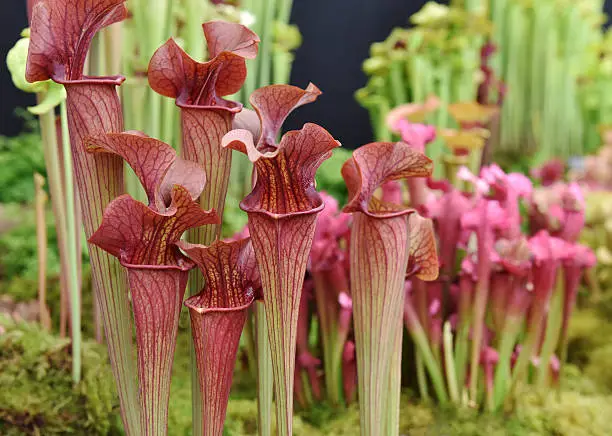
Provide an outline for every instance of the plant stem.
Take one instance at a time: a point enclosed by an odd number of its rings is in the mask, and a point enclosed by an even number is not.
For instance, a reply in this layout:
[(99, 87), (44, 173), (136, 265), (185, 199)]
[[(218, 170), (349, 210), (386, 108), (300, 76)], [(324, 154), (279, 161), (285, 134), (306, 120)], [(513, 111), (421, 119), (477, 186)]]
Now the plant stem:
[(280, 0), (280, 4), (278, 7), (278, 13), (276, 18), (278, 21), (286, 24), (290, 22), (291, 14), (292, 10), (293, 0)]
[(161, 104), (163, 122), (160, 136), (164, 142), (169, 144), (180, 154), (181, 143), (175, 142), (176, 135), (174, 131), (178, 122), (178, 115), (175, 103), (171, 98), (162, 98)]
[(67, 109), (65, 101), (60, 104), (61, 123), (64, 177), (65, 177), (64, 184), (66, 207), (66, 214), (67, 238), (70, 272), (68, 279), (69, 283), (71, 306), (72, 328), (73, 366), (73, 378), (76, 384), (81, 378), (81, 307), (79, 285), (78, 261), (77, 242), (78, 238), (77, 233), (81, 230), (76, 228), (76, 214), (74, 184), (70, 139), (68, 128)]
[(287, 84), (290, 82), (291, 66), (294, 58), (293, 54), (286, 51), (281, 51), (279, 48), (273, 55), (273, 78), (272, 83), (277, 84)]
[(494, 410), (498, 410), (504, 405), (506, 398), (508, 388), (511, 381), (511, 361), (517, 338), (520, 332), (522, 323), (522, 318), (508, 314), (502, 334), (499, 346), (499, 362), (496, 368), (494, 379)]
[(271, 72), (272, 60), (271, 55), (272, 51), (274, 22), (277, 0), (268, 0), (263, 3), (263, 17), (258, 16), (258, 19), (263, 18), (263, 23), (260, 36), (261, 37), (261, 41), (259, 57), (259, 72), (258, 83), (259, 87), (269, 85), (271, 82)]
[(206, 55), (206, 51), (205, 42), (202, 30), (201, 21), (201, 11), (203, 3), (208, 3), (208, 1), (204, 2), (200, 0), (186, 0), (186, 5), (187, 17), (185, 26), (187, 35), (185, 39), (186, 51), (188, 52), (197, 60), (203, 59)]
[(100, 306), (98, 301), (94, 298), (93, 303), (92, 301), (93, 308), (94, 330), (94, 334), (96, 342), (100, 344), (104, 343), (104, 333), (102, 323), (102, 317), (100, 311)]
[(385, 118), (391, 108), (388, 99), (382, 97), (378, 103), (378, 110), (377, 114), (378, 118), (377, 120), (378, 132), (378, 136), (381, 141), (391, 141), (392, 137), (391, 133), (387, 127)]
[(402, 313), (401, 309), (404, 305), (403, 300), (398, 306), (395, 331), (393, 339), (389, 369), (387, 404), (387, 417), (385, 436), (399, 436), (400, 416), (401, 382), (401, 366), (402, 356), (403, 334), (404, 329), (402, 319)]
[(403, 60), (401, 59), (394, 59), (390, 64), (390, 69), (389, 76), (391, 87), (393, 94), (393, 98), (392, 102), (394, 106), (399, 106), (399, 105), (407, 102), (408, 100), (405, 83), (404, 84), (403, 70), (402, 66)]
[(467, 360), (468, 354), (469, 332), (470, 328), (469, 323), (465, 323), (461, 322), (458, 328), (458, 331), (456, 336), (455, 351), (456, 373), (457, 385), (462, 392), (465, 387)]
[[(361, 432), (362, 436), (380, 436), (384, 434), (387, 403), (385, 399), (389, 382), (389, 372), (393, 366), (394, 340), (401, 318), (400, 305), (404, 300), (404, 284), (408, 258), (408, 229), (406, 217), (397, 217), (386, 219), (372, 218), (362, 213), (354, 213), (350, 245), (350, 278), (353, 306), (355, 338), (357, 361)], [(380, 268), (375, 259), (386, 258), (388, 260), (385, 268)]]
[(424, 364), (428, 371), (435, 391), (439, 402), (443, 405), (448, 404), (448, 397), (442, 372), (436, 361), (428, 342), (426, 335), (411, 304), (406, 304), (404, 314), (409, 332), (414, 342), (418, 352), (422, 359)]
[(484, 316), (486, 308), (487, 286), (479, 280), (476, 290), (474, 309), (474, 317), (472, 345), (471, 349), (470, 374), (470, 399), (476, 402), (478, 373), (480, 357), (480, 352), (482, 343), (484, 328)]
[(550, 368), (550, 361), (558, 344), (561, 330), (563, 311), (563, 293), (564, 279), (561, 269), (557, 276), (556, 288), (552, 296), (549, 310), (547, 323), (545, 329), (545, 335), (543, 344), (540, 353), (540, 359), (536, 382), (536, 386), (541, 389), (546, 389), (549, 380)]
[(147, 124), (147, 134), (155, 138), (160, 138), (162, 119), (161, 121), (162, 100), (162, 96), (151, 89), (147, 89), (146, 91), (148, 103), (150, 110), (150, 117)]
[(34, 178), (35, 187), (36, 223), (37, 245), (38, 269), (38, 303), (40, 323), (46, 331), (51, 331), (51, 321), (48, 309), (46, 304), (47, 268), (47, 233), (45, 215), (45, 206), (47, 201), (47, 197), (44, 188), (45, 180), (42, 175), (35, 173)]
[(255, 301), (254, 308), (257, 354), (257, 390), (258, 420), (258, 436), (269, 436), (271, 433), (271, 417), (273, 390), (273, 379), (269, 338), (264, 303)]
[(475, 289), (473, 304), (472, 326), (473, 330), (472, 340), (470, 370), (470, 387), (469, 385), (470, 400), (477, 402), (478, 387), (477, 387), (481, 348), (483, 344), (483, 340), (485, 324), (485, 318), (489, 291), (490, 273), (490, 262), (488, 257), (493, 243), (493, 234), (488, 221), (488, 205), (485, 204), (481, 215), (477, 237), (478, 262), (477, 273), (478, 278)]
[(338, 326), (334, 317), (338, 316), (331, 311), (337, 310), (336, 305), (329, 300), (329, 295), (335, 295), (336, 290), (328, 288), (325, 272), (317, 272), (312, 274), (315, 284), (314, 294), (317, 308), (317, 313), (320, 327), (323, 352), (323, 363), (325, 378), (325, 384), (328, 400), (335, 406), (341, 405), (342, 397), (341, 391), (342, 385), (341, 360), (344, 343), (339, 343)]
[(423, 62), (420, 55), (415, 53), (406, 60), (407, 68), (406, 68), (409, 72), (409, 77), (411, 85), (412, 98), (411, 99), (412, 102), (420, 102), (424, 101), (426, 97), (423, 89), (422, 82), (422, 70), (421, 65)]
[[(249, 102), (249, 98), (252, 93), (258, 86), (259, 65), (262, 60), (263, 55), (261, 49), (260, 50), (259, 55), (254, 59), (246, 60), (248, 73), (242, 89), (244, 101), (243, 102), (246, 106)], [(242, 5), (245, 10), (250, 12), (254, 15), (256, 19), (255, 23), (250, 28), (261, 37), (263, 36), (261, 32), (261, 21), (262, 17), (261, 10), (261, 5), (262, 1), (256, 0), (245, 0)], [(261, 48), (263, 44), (263, 38), (260, 44)]]
[[(123, 132), (122, 112), (115, 84), (105, 83), (93, 80), (85, 80), (81, 82), (69, 82), (65, 84), (67, 95), (67, 108), (73, 163), (82, 212), (86, 238), (90, 237), (100, 224), (104, 208), (115, 198), (124, 193), (123, 174), (123, 163), (120, 157), (101, 153), (89, 153), (84, 146), (84, 138), (109, 132)], [(90, 261), (92, 266), (92, 279), (94, 292), (101, 309), (111, 365), (117, 386), (121, 406), (123, 423), (128, 435), (140, 436), (140, 411), (137, 394), (132, 343), (132, 320), (127, 289), (126, 273), (117, 260), (97, 247), (89, 244)]]
[[(190, 351), (191, 373), (192, 401), (192, 431), (194, 435), (201, 435), (203, 432), (203, 424), (202, 415), (200, 412), (202, 409), (202, 398), (199, 385), (196, 354), (193, 342), (191, 342)], [(192, 274), (188, 282), (192, 282)], [(191, 325), (189, 329), (192, 329)]]
[(453, 338), (450, 324), (448, 321), (444, 323), (443, 332), (444, 363), (449, 393), (451, 401), (457, 404), (459, 403), (459, 392), (456, 375), (456, 369), (453, 354)]
[(424, 402), (428, 402), (430, 399), (427, 378), (426, 379), (425, 369), (422, 357), (418, 348), (415, 353), (415, 362), (419, 392), (421, 398)]
[[(52, 200), (54, 204), (54, 213), (56, 221), (56, 228), (60, 253), (60, 259), (63, 276), (63, 282), (70, 296), (77, 292), (72, 287), (74, 284), (71, 279), (69, 251), (70, 251), (67, 232), (65, 199), (66, 199), (63, 189), (63, 180), (58, 148), (55, 115), (53, 110), (41, 115), (40, 116), (40, 122), (43, 148)], [(76, 370), (75, 359), (73, 359), (73, 367), (72, 376), (75, 383), (79, 382), (80, 376), (79, 371)], [(42, 102), (42, 96), (38, 96), (38, 100)], [(73, 352), (75, 351), (73, 340)]]
[(247, 319), (242, 335), (241, 343), (245, 342), (244, 345), (249, 372), (253, 379), (257, 379), (257, 352), (254, 314), (253, 311), (249, 311)]
[[(297, 216), (279, 214), (275, 216), (253, 211), (247, 211), (249, 228), (258, 265), (261, 275), (264, 297), (274, 381), (276, 417), (278, 436), (288, 436), (292, 435), (294, 388), (296, 359), (295, 359), (298, 322), (299, 303), (302, 293), (308, 257), (312, 244), (316, 222), (316, 212)], [(284, 250), (288, 247), (286, 241), (291, 241), (292, 255), (287, 258)]]
[(512, 376), (511, 390), (514, 391), (524, 376), (534, 352), (541, 332), (543, 317), (539, 314), (531, 317), (538, 319), (531, 320), (527, 332), (526, 339), (516, 362)]
[[(57, 135), (54, 111), (40, 115), (39, 119), (44, 158), (50, 191), (52, 208), (55, 221), (60, 261), (60, 337), (65, 337), (67, 328), (68, 296), (70, 292), (68, 289), (69, 284), (68, 279), (69, 275), (68, 252), (66, 237), (66, 218), (64, 202), (63, 179), (58, 152)], [(40, 103), (44, 99), (44, 95), (38, 93), (36, 102)]]
[[(293, 53), (279, 49), (276, 53), (273, 54), (274, 72), (273, 79), (273, 83), (280, 84), (287, 84), (290, 82), (291, 68), (294, 57)], [(276, 19), (280, 23), (288, 24), (290, 21), (293, 3), (293, 0), (279, 0), (280, 2)]]
[[(215, 209), (217, 213), (222, 219), (231, 171), (232, 152), (228, 149), (223, 149), (220, 144), (222, 136), (231, 129), (234, 114), (224, 109), (197, 107), (189, 108), (181, 107), (182, 155), (187, 160), (198, 163), (205, 171), (208, 182), (200, 197), (200, 205), (205, 210)], [(193, 417), (193, 435), (200, 435), (203, 430), (201, 419), (202, 401), (198, 380), (196, 356), (192, 349), (192, 395)], [(188, 241), (208, 246), (221, 237), (221, 225), (210, 225), (190, 230), (187, 235)], [(189, 284), (189, 294), (194, 295), (200, 292), (204, 286), (204, 278), (197, 270), (191, 270)]]

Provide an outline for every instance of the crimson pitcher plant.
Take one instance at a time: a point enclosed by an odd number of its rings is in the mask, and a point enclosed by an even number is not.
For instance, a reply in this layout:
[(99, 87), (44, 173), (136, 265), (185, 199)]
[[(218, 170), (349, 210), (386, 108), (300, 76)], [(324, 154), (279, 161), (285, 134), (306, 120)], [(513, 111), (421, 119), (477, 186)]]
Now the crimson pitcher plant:
[(200, 293), (186, 300), (185, 305), (189, 309), (197, 362), (199, 387), (202, 400), (201, 417), (203, 425), (201, 434), (207, 436), (218, 436), (222, 435), (240, 337), (247, 318), (247, 311), (254, 301), (260, 290), (260, 281), (252, 246), (249, 238), (230, 242), (216, 241), (209, 247), (181, 242), (178, 245), (201, 270), (206, 278), (206, 286)]
[[(439, 263), (437, 255), (436, 243), (432, 220), (425, 218), (416, 213), (408, 216), (409, 239), (408, 244), (408, 260), (406, 278), (411, 278), (415, 281), (427, 282), (437, 280), (439, 272)], [(384, 434), (391, 435), (398, 435), (399, 427), (399, 417), (401, 389), (401, 369), (403, 330), (402, 320), (405, 316), (408, 303), (404, 301), (400, 310), (400, 328), (395, 329), (389, 375), (389, 388), (390, 394), (387, 403), (387, 429)], [(435, 373), (431, 356), (427, 354), (423, 347), (426, 336), (422, 334), (422, 329), (418, 331), (413, 329), (409, 331), (416, 345), (417, 352), (423, 354), (426, 364), (430, 369), (434, 386), (437, 390), (442, 391), (438, 385), (443, 383), (441, 373)], [(402, 291), (402, 295), (407, 298), (404, 285)], [(439, 394), (442, 399), (445, 395)]]
[[(242, 111), (242, 104), (221, 98), (240, 90), (246, 78), (246, 59), (253, 59), (257, 55), (259, 39), (257, 35), (242, 25), (220, 21), (214, 21), (203, 24), (204, 35), (207, 41), (210, 60), (201, 64), (192, 58), (171, 38), (155, 52), (148, 67), (148, 80), (152, 89), (164, 96), (176, 99), (176, 103), (180, 110), (182, 131), (182, 154), (185, 159), (198, 163), (205, 171), (208, 181), (200, 197), (200, 204), (205, 209), (214, 208), (222, 219), (231, 169), (232, 151), (221, 146), (222, 137), (231, 130), (235, 116)], [(194, 228), (187, 237), (192, 242), (209, 246), (221, 234), (221, 225)], [(193, 430), (195, 434), (201, 433), (200, 410), (202, 406), (196, 379), (195, 370), (192, 374), (192, 398), (194, 415)], [(191, 295), (200, 292), (204, 284), (202, 275), (194, 269), (189, 282)]]
[[(242, 109), (242, 104), (221, 98), (233, 94), (240, 90), (246, 78), (246, 59), (255, 59), (258, 49), (259, 37), (247, 28), (239, 24), (220, 21), (213, 21), (203, 24), (204, 35), (208, 45), (210, 60), (203, 63), (197, 62), (181, 49), (172, 38), (157, 50), (151, 59), (148, 70), (148, 77), (150, 85), (155, 91), (165, 96), (176, 99), (176, 104), (180, 108), (183, 140), (182, 145), (182, 153), (185, 159), (201, 164), (209, 181), (199, 198), (203, 209), (214, 209), (222, 216), (229, 180), (231, 164), (231, 150), (221, 147), (222, 137), (231, 130), (234, 118)], [(221, 226), (207, 226), (194, 232), (193, 241), (208, 245), (220, 236)]]
[[(110, 154), (93, 154), (87, 151), (82, 141), (86, 136), (123, 131), (122, 111), (116, 89), (124, 80), (122, 76), (102, 77), (84, 76), (84, 67), (91, 41), (95, 34), (104, 27), (124, 19), (128, 15), (124, 0), (102, 0), (90, 2), (67, 0), (42, 0), (31, 3), (31, 37), (25, 78), (30, 82), (53, 80), (66, 88), (68, 124), (77, 189), (79, 193), (86, 236), (90, 237), (100, 225), (104, 208), (115, 198), (124, 192), (123, 163), (120, 157)], [(95, 298), (101, 309), (112, 369), (118, 388), (124, 426), (128, 434), (136, 436), (140, 434), (134, 362), (131, 357), (132, 341), (128, 294), (126, 290), (126, 277), (118, 262), (95, 246), (89, 245), (89, 249)]]
[(285, 119), (295, 108), (315, 100), (321, 92), (312, 83), (304, 90), (290, 85), (271, 85), (255, 91), (249, 99), (258, 114), (261, 122), (261, 135), (256, 144), (251, 132), (247, 130), (235, 130), (224, 136), (223, 145), (246, 154), (255, 167), (257, 178), (253, 191), (241, 202), (240, 207), (248, 213), (249, 227), (261, 276), (272, 358), (276, 400), (278, 434), (284, 436), (292, 434), (293, 393), (294, 381), (297, 325), (300, 301), (309, 252), (312, 244), (317, 216), (324, 207), (323, 200), (315, 190), (314, 177), (317, 169), (339, 143), (322, 127), (308, 122), (301, 130), (287, 132), (277, 145), (276, 140)]
[[(361, 434), (371, 436), (396, 433), (397, 429), (390, 429), (392, 433), (385, 433), (387, 387), (389, 382), (389, 373), (393, 373), (396, 363), (393, 355), (397, 350), (398, 339), (396, 335), (402, 328), (402, 310), (404, 298), (404, 284), (409, 258), (409, 235), (408, 217), (415, 211), (402, 205), (383, 201), (374, 196), (376, 189), (388, 182), (413, 177), (427, 177), (431, 175), (433, 165), (430, 159), (403, 143), (388, 143), (381, 142), (368, 144), (356, 150), (342, 168), (342, 174), (349, 191), (349, 201), (343, 211), (353, 214), (350, 247), (350, 276), (353, 304), (359, 389)], [(394, 410), (388, 413), (399, 413)]]
[(148, 198), (148, 206), (126, 195), (116, 198), (105, 210), (101, 226), (88, 241), (118, 258), (127, 271), (136, 327), (140, 403), (141, 409), (141, 435), (152, 436), (167, 434), (168, 411), (171, 374), (180, 312), (189, 272), (195, 265), (182, 254), (176, 245), (183, 233), (189, 229), (208, 224), (218, 224), (219, 220), (214, 211), (203, 211), (197, 200), (206, 182), (205, 174), (198, 165), (177, 157), (172, 147), (158, 140), (135, 133), (121, 133), (89, 138), (87, 143), (90, 149), (98, 153), (111, 153), (121, 157), (128, 162), (142, 183)]

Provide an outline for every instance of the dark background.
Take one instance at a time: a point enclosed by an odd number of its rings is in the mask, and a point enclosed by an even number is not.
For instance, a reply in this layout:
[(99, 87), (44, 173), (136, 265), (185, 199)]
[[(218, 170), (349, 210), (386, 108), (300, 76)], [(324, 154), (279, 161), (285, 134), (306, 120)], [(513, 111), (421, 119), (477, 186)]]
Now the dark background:
[[(370, 141), (372, 136), (367, 112), (354, 100), (353, 93), (365, 84), (366, 79), (361, 70), (361, 63), (368, 57), (369, 47), (372, 42), (384, 40), (394, 27), (407, 25), (409, 16), (421, 8), (427, 0), (294, 0), (292, 21), (297, 24), (304, 37), (302, 46), (298, 49), (290, 83), (303, 87), (313, 81), (324, 93), (316, 103), (301, 108), (290, 119), (286, 127), (299, 128), (305, 122), (316, 122), (325, 127), (349, 149)], [(0, 8), (0, 135), (17, 135), (22, 129), (21, 121), (14, 115), (15, 107), (33, 105), (33, 97), (13, 88), (4, 60), (7, 52), (19, 37), (19, 33), (27, 24), (24, 0), (2, 1)], [(606, 0), (606, 13), (612, 12), (612, 0)]]

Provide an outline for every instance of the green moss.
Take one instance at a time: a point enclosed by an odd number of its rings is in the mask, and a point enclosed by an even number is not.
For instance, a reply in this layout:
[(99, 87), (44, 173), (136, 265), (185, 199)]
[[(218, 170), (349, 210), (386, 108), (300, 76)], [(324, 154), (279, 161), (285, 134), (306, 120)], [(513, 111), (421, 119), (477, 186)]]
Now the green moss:
[[(612, 359), (612, 327), (599, 310), (577, 311), (572, 321), (570, 340), (570, 358), (574, 363), (565, 366), (561, 393), (553, 392), (545, 397), (530, 391), (520, 394), (513, 415), (491, 415), (467, 408), (442, 410), (416, 401), (407, 396), (403, 395), (400, 416), (400, 434), (416, 436), (511, 436), (553, 435), (558, 436), (607, 435), (612, 434), (612, 422), (604, 417), (612, 412), (612, 387), (610, 371), (606, 369)], [(359, 421), (358, 408), (354, 406), (338, 411), (321, 403), (309, 410), (296, 412), (294, 435), (299, 436), (353, 436), (359, 433)], [(169, 435), (190, 435), (191, 415), (189, 365), (189, 340), (187, 331), (180, 331), (172, 387)], [(227, 415), (225, 436), (243, 436), (256, 434), (256, 405), (252, 386), (241, 372), (237, 372)]]
[(612, 374), (609, 369), (612, 358), (612, 325), (607, 317), (602, 315), (601, 310), (593, 309), (575, 311), (571, 319), (568, 352), (568, 360), (579, 368), (589, 379), (593, 381), (601, 393), (612, 393)]
[(337, 412), (334, 416), (332, 420), (322, 425), (321, 428), (322, 433), (329, 436), (350, 436), (358, 434), (359, 424), (359, 415), (357, 406), (353, 405), (343, 412)]
[(7, 435), (41, 434), (48, 435), (63, 434), (102, 435), (118, 433), (118, 403), (104, 347), (87, 341), (83, 345), (83, 380), (76, 389), (71, 380), (70, 340), (57, 338), (41, 330), (35, 324), (17, 324), (3, 316), (0, 323), (5, 332), (0, 335), (0, 434)]
[(520, 402), (517, 406), (515, 419), (526, 432), (517, 434), (524, 435), (587, 436), (602, 436), (612, 434), (612, 422), (609, 418), (612, 413), (612, 397), (601, 395), (585, 395), (578, 392), (571, 392), (565, 391), (560, 393), (552, 392), (545, 396), (529, 393), (520, 396)]
[[(227, 436), (250, 436), (257, 433), (257, 404), (255, 400), (251, 399), (233, 399), (229, 402), (224, 435)], [(326, 434), (306, 422), (299, 416), (295, 416), (293, 423), (293, 432), (294, 436), (322, 436)], [(275, 435), (275, 417), (273, 412), (272, 414), (273, 429), (272, 431)]]
[[(413, 402), (409, 397), (404, 395), (402, 398), (400, 413), (400, 434), (408, 434), (412, 436), (419, 436), (429, 434), (427, 433), (435, 422), (433, 409), (427, 405)], [(340, 413), (337, 412), (330, 416), (331, 419), (327, 422), (322, 424), (321, 430), (324, 435), (333, 436), (352, 436), (359, 433), (359, 410), (357, 405), (353, 405)]]
[(562, 386), (561, 387), (563, 391), (579, 393), (585, 395), (597, 395), (610, 393), (610, 390), (606, 386), (596, 382), (591, 377), (586, 377), (582, 370), (577, 366), (570, 363), (566, 363), (563, 368), (563, 376), (561, 382)]
[(585, 375), (594, 381), (598, 386), (605, 387), (609, 393), (612, 391), (612, 371), (610, 371), (610, 366), (612, 362), (612, 342), (606, 345), (595, 349), (589, 354), (589, 361), (584, 370)]
[[(531, 391), (520, 394), (519, 401), (515, 406), (515, 413), (511, 415), (493, 415), (479, 412), (472, 408), (442, 409), (415, 402), (406, 396), (403, 397), (400, 415), (400, 433), (415, 436), (529, 436), (533, 435), (576, 436), (588, 435), (599, 436), (612, 434), (612, 423), (607, 417), (612, 411), (612, 397), (603, 395), (587, 395), (577, 392), (554, 392), (544, 396)], [(335, 414), (332, 419), (321, 427), (321, 433), (328, 436), (352, 436), (359, 433), (359, 419), (357, 407), (353, 406), (341, 414)]]
[[(596, 301), (596, 306), (597, 310), (603, 318), (608, 319), (612, 319), (612, 292), (609, 291), (604, 293), (598, 301)], [(609, 265), (597, 265), (601, 269), (607, 269), (606, 273), (610, 275), (611, 269)], [(612, 330), (612, 328), (609, 329)]]
[[(73, 388), (70, 377), (69, 341), (59, 339), (41, 331), (34, 325), (18, 324), (0, 317), (0, 324), (7, 331), (0, 335), (0, 435), (44, 434), (107, 435), (119, 434), (121, 426), (117, 401), (104, 347), (86, 341), (84, 351), (84, 380), (77, 390)], [(597, 311), (584, 311), (577, 314), (571, 338), (574, 342), (580, 340), (586, 348), (581, 352), (580, 365), (572, 364), (565, 366), (561, 391), (542, 396), (532, 391), (521, 392), (511, 415), (489, 415), (470, 408), (444, 409), (421, 403), (404, 394), (400, 414), (400, 434), (415, 436), (522, 436), (548, 435), (555, 436), (612, 435), (612, 421), (607, 418), (612, 412), (612, 391), (606, 386), (611, 380), (606, 369), (612, 357), (612, 348), (603, 318), (598, 317)], [(169, 434), (173, 436), (191, 435), (191, 392), (189, 338), (184, 312), (181, 322), (174, 367), (169, 414)], [(359, 433), (359, 418), (357, 405), (341, 411), (321, 404), (307, 411), (297, 411), (294, 421), (294, 436), (353, 436)], [(246, 371), (239, 364), (228, 410), (224, 436), (244, 436), (256, 434), (257, 407), (251, 382)]]

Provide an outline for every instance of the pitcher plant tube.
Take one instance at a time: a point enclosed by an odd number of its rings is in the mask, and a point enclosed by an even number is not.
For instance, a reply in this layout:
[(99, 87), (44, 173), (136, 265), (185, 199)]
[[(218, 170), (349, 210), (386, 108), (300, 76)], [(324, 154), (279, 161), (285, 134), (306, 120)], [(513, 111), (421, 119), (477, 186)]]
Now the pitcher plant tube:
[(315, 100), (321, 92), (312, 84), (305, 89), (287, 85), (271, 85), (257, 90), (250, 96), (250, 103), (259, 115), (261, 126), (261, 136), (256, 143), (251, 132), (243, 129), (230, 132), (223, 139), (223, 145), (246, 154), (255, 167), (257, 178), (253, 191), (241, 202), (240, 207), (248, 213), (249, 228), (261, 276), (272, 358), (276, 400), (278, 434), (283, 436), (292, 434), (293, 391), (294, 383), (297, 326), (300, 301), (307, 262), (313, 239), (317, 216), (324, 206), (323, 201), (315, 189), (314, 178), (317, 168), (339, 144), (326, 130), (315, 124), (307, 123), (301, 130), (287, 132), (277, 145), (276, 140), (285, 119), (295, 108)]
[[(84, 75), (84, 67), (91, 41), (95, 34), (103, 28), (126, 18), (127, 10), (124, 0), (103, 0), (92, 2), (65, 0), (39, 0), (32, 8), (31, 37), (26, 70), (26, 78), (30, 83), (51, 79), (65, 86), (67, 93), (67, 115), (75, 179), (80, 198), (82, 215), (86, 236), (90, 237), (100, 225), (104, 208), (115, 198), (124, 192), (123, 163), (120, 157), (109, 154), (95, 154), (88, 152), (83, 142), (85, 137), (123, 130), (122, 110), (116, 89), (124, 80), (122, 76), (102, 77), (89, 77)], [(89, 249), (95, 298), (101, 309), (111, 365), (118, 389), (124, 426), (129, 435), (140, 435), (139, 416), (134, 365), (132, 354), (131, 320), (125, 273), (116, 260), (95, 246), (89, 245)]]
[(353, 214), (350, 247), (350, 279), (353, 304), (360, 407), (361, 435), (375, 436), (385, 434), (386, 390), (395, 348), (393, 344), (396, 332), (402, 328), (402, 310), (404, 298), (404, 283), (409, 259), (409, 237), (408, 216), (415, 211), (400, 204), (386, 202), (374, 196), (376, 189), (388, 182), (413, 177), (427, 177), (431, 175), (433, 166), (431, 160), (404, 143), (379, 142), (365, 145), (356, 150), (342, 168), (342, 174), (349, 192), (349, 200), (343, 211)]
[[(222, 219), (230, 176), (232, 157), (232, 151), (221, 146), (222, 137), (231, 130), (235, 116), (242, 111), (242, 104), (221, 98), (240, 91), (247, 76), (246, 59), (253, 59), (257, 55), (259, 39), (257, 35), (242, 25), (220, 21), (203, 23), (204, 35), (207, 41), (210, 61), (202, 63), (192, 58), (171, 38), (153, 54), (148, 67), (148, 80), (152, 89), (162, 95), (175, 99), (180, 111), (182, 131), (182, 155), (185, 159), (198, 163), (205, 171), (208, 181), (200, 197), (200, 204), (205, 209), (214, 208)], [(221, 235), (221, 225), (197, 228), (189, 232), (188, 239), (193, 243), (209, 245)], [(198, 435), (203, 423), (199, 421), (201, 404), (196, 373), (192, 371), (193, 432)], [(199, 293), (204, 285), (202, 275), (194, 269), (189, 280), (190, 294)], [(192, 361), (192, 368), (198, 365)]]
[[(204, 210), (213, 208), (222, 216), (229, 181), (231, 162), (231, 150), (221, 147), (222, 137), (231, 130), (234, 118), (242, 109), (242, 104), (232, 101), (224, 100), (223, 96), (234, 94), (240, 90), (246, 78), (246, 59), (255, 59), (258, 49), (259, 37), (243, 25), (220, 21), (213, 21), (202, 24), (209, 51), (210, 61), (202, 63), (192, 59), (172, 38), (158, 49), (151, 59), (148, 70), (148, 77), (150, 85), (155, 91), (167, 97), (175, 98), (181, 114), (182, 132), (182, 154), (185, 159), (199, 163), (207, 174), (208, 183), (199, 199)], [(194, 242), (208, 245), (220, 236), (220, 226), (209, 226), (198, 230), (202, 233), (193, 237)]]
[[(406, 278), (422, 284), (424, 289), (426, 282), (437, 280), (439, 273), (439, 263), (437, 255), (436, 242), (432, 220), (414, 213), (408, 216), (409, 241), (408, 246), (408, 261), (406, 273)], [(386, 406), (388, 410), (387, 427), (385, 434), (397, 436), (399, 431), (399, 417), (401, 386), (401, 369), (403, 326), (402, 319), (406, 318), (407, 308), (410, 304), (409, 297), (405, 293), (405, 283), (402, 290), (405, 299), (400, 310), (400, 328), (396, 328), (394, 343), (392, 351), (389, 375), (389, 385), (390, 395)], [(426, 337), (421, 327), (408, 330), (415, 343), (417, 352), (429, 370), (433, 384), (440, 398), (444, 401), (442, 372), (435, 365), (431, 353), (426, 348)]]
[(209, 247), (179, 241), (178, 245), (201, 270), (206, 278), (206, 287), (199, 293), (186, 300), (185, 305), (189, 309), (197, 362), (199, 387), (202, 400), (201, 418), (203, 425), (201, 435), (218, 436), (222, 435), (240, 337), (247, 318), (247, 312), (260, 292), (260, 279), (250, 238), (246, 238), (230, 242), (216, 241)]
[(141, 408), (141, 434), (149, 436), (167, 434), (168, 413), (171, 373), (178, 329), (179, 316), (190, 268), (195, 264), (182, 254), (176, 245), (184, 232), (195, 227), (219, 222), (215, 212), (202, 210), (197, 200), (206, 182), (204, 171), (196, 164), (177, 157), (172, 147), (158, 140), (136, 133), (119, 133), (87, 138), (87, 146), (96, 153), (111, 153), (126, 159), (140, 180), (148, 197), (148, 206), (126, 194), (117, 198), (106, 208), (100, 228), (88, 240), (119, 259), (123, 267), (127, 270), (136, 328), (140, 404)]

